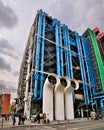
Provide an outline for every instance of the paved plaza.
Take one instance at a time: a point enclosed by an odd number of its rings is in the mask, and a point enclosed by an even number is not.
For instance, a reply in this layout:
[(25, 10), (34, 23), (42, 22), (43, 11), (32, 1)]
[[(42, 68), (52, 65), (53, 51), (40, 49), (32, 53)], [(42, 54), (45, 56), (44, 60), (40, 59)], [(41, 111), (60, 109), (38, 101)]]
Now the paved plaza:
[(104, 120), (100, 119), (101, 120), (90, 120), (86, 118), (80, 118), (80, 119), (78, 118), (73, 120), (67, 121), (54, 121), (47, 124), (48, 123), (44, 124), (42, 123), (38, 124), (37, 122), (34, 123), (29, 120), (26, 120), (24, 125), (18, 125), (18, 118), (16, 118), (16, 122), (15, 126), (13, 126), (13, 122), (11, 118), (9, 121), (5, 121), (3, 118), (3, 127), (2, 125), (2, 121), (0, 118), (0, 126), (1, 124), (0, 130), (89, 130), (87, 129), (92, 130), (104, 130)]

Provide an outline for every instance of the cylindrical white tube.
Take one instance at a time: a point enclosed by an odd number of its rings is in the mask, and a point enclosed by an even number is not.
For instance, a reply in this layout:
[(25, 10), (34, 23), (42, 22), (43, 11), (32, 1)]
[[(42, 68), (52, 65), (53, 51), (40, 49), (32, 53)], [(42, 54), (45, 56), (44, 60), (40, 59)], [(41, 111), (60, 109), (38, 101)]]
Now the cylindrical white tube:
[(55, 120), (65, 120), (64, 107), (64, 87), (68, 86), (67, 85), (67, 82), (65, 78), (66, 77), (64, 77), (60, 78), (60, 81), (56, 84), (54, 92), (55, 102)]
[(68, 83), (67, 87), (66, 87), (64, 92), (65, 94), (65, 116), (66, 120), (70, 120), (74, 119), (74, 112), (73, 103), (72, 90), (77, 90), (79, 88), (79, 84), (78, 84), (77, 80), (73, 79), (74, 80), (68, 80), (67, 78), (67, 83)]
[(81, 116), (83, 119), (84, 116), (84, 112), (82, 107), (81, 109)]
[(52, 121), (54, 119), (53, 116), (54, 112), (53, 103), (53, 97), (54, 99), (53, 95), (53, 91), (54, 87), (57, 83), (59, 79), (58, 78), (56, 74), (52, 73), (50, 74), (49, 74), (45, 81), (43, 91), (43, 114), (44, 112), (47, 116), (48, 113), (49, 120)]

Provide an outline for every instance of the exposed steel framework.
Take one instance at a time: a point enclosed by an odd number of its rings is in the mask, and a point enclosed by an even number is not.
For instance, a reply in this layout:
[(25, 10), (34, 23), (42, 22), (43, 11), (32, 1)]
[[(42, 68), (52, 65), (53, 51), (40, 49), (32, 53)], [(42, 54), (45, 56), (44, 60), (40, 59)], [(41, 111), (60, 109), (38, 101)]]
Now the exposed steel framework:
[[(68, 26), (61, 24), (59, 20), (55, 19), (54, 19), (41, 10), (40, 9), (37, 13), (36, 17), (32, 26), (30, 32), (29, 36), (24, 55), (21, 66), (18, 87), (18, 93), (17, 91), (19, 102), (18, 107), (18, 111), (19, 109), (23, 109), (24, 113), (25, 113), (29, 112), (34, 113), (38, 111), (41, 111), (42, 106), (43, 92), (43, 88), (44, 82), (46, 78), (48, 73), (54, 73), (58, 75), (59, 77), (66, 76), (70, 79), (76, 79), (79, 83), (79, 89), (74, 91), (73, 92), (73, 97), (74, 101), (75, 111), (77, 111), (77, 109), (82, 108), (83, 110), (87, 108), (92, 109), (96, 108), (101, 105), (97, 103), (96, 95), (97, 91), (96, 92), (98, 84), (100, 89), (100, 91), (104, 84), (99, 83), (101, 82), (103, 83), (102, 79), (99, 75), (99, 71), (101, 75), (100, 66), (101, 60), (100, 58), (100, 62), (94, 59), (97, 59), (97, 54), (92, 52), (96, 51), (97, 53), (96, 46), (96, 41), (94, 33), (90, 30), (89, 30), (82, 36), (81, 36), (76, 32), (69, 29), (68, 30)], [(92, 47), (96, 47), (94, 49), (94, 51)], [(95, 69), (96, 67), (96, 71), (95, 73)], [(90, 36), (90, 41), (89, 39)], [(103, 100), (102, 103), (103, 105)]]

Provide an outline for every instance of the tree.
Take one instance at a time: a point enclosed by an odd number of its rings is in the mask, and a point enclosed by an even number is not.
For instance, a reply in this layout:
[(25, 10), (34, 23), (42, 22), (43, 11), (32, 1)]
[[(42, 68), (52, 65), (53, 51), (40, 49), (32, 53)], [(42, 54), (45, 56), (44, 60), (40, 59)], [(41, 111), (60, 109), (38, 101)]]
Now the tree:
[(15, 102), (13, 101), (10, 105), (10, 113), (13, 114), (15, 110)]

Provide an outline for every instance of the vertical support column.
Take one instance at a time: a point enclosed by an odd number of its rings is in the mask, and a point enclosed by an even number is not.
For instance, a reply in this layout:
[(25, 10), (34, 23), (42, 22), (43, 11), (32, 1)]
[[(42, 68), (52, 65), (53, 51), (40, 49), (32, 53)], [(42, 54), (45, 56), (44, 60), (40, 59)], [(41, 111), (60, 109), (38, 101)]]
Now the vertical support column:
[(32, 53), (32, 57), (31, 64), (32, 62), (31, 71), (31, 76), (30, 87), (29, 100), (29, 113), (31, 118), (31, 102), (33, 94), (33, 82), (34, 78), (33, 80), (34, 73), (33, 68), (34, 70), (34, 60), (35, 54), (36, 40), (36, 35), (34, 35), (37, 31), (37, 22), (39, 21), (36, 20), (35, 26), (32, 26), (32, 31), (31, 36), (33, 37), (32, 41), (33, 39), (32, 44), (33, 42), (32, 46), (32, 50), (33, 48)]
[(65, 51), (65, 55), (66, 61), (65, 59), (66, 63), (65, 62), (66, 66), (66, 72), (68, 76), (69, 80), (70, 78), (70, 71), (69, 67), (70, 69), (69, 60), (69, 54), (68, 50), (69, 52), (68, 47), (67, 35), (66, 28), (67, 28), (64, 24), (63, 26), (63, 35), (64, 41), (64, 45), (66, 48), (67, 49), (63, 51)]
[(33, 95), (33, 93), (31, 92), (29, 92), (28, 97), (28, 112), (27, 113), (29, 118), (28, 119), (32, 116), (30, 115), (31, 113), (31, 99)]
[(61, 25), (59, 21), (59, 45), (60, 45), (59, 49), (60, 53), (59, 51), (60, 55), (60, 75), (63, 76), (64, 76), (64, 71), (63, 58), (63, 48), (61, 47), (62, 45), (62, 36)]
[[(68, 67), (70, 71), (68, 71), (69, 74), (67, 75), (70, 75), (70, 79), (73, 79), (73, 74), (72, 63), (72, 59), (71, 54), (72, 56), (70, 46), (70, 40), (69, 36), (68, 27), (66, 27), (66, 30), (67, 42), (68, 55), (69, 61), (68, 59), (69, 63), (69, 67)], [(73, 99), (74, 103), (75, 102), (75, 98), (74, 91), (72, 91)]]
[[(81, 38), (84, 52), (85, 59), (86, 63), (85, 61), (86, 64), (88, 77), (89, 84), (90, 86), (89, 85), (90, 93), (91, 103), (93, 104), (92, 94), (94, 93), (95, 89), (95, 83), (96, 85), (95, 79), (94, 72), (92, 64), (90, 52), (88, 44), (88, 42), (85, 38)], [(92, 104), (92, 108), (93, 110), (93, 106)]]
[(84, 99), (85, 105), (87, 103), (87, 99), (85, 98), (87, 98), (86, 91), (86, 81), (85, 76), (86, 78), (85, 72), (84, 65), (82, 57), (83, 57), (80, 43), (80, 39), (78, 33), (75, 33), (77, 46), (78, 50), (79, 58), (80, 65), (82, 78), (83, 85), (84, 95)]
[(27, 72), (26, 83), (25, 96), (25, 101), (24, 114), (27, 115), (25, 116), (29, 118), (30, 116), (31, 115), (27, 113), (29, 113), (28, 98), (28, 92), (29, 94), (28, 90), (30, 85), (29, 82), (29, 76), (31, 72), (30, 68), (31, 56), (32, 43), (34, 43), (32, 41), (33, 37), (30, 37), (29, 42), (30, 42), (29, 51), (28, 50), (29, 54), (28, 58), (29, 56), (28, 63)]
[(72, 59), (71, 54), (70, 43), (70, 39), (69, 35), (68, 28), (66, 28), (67, 40), (68, 44), (67, 48), (68, 48), (69, 62), (70, 66), (69, 64), (70, 71), (67, 73), (70, 73), (70, 79), (73, 79), (73, 75), (72, 64)]
[(81, 109), (81, 116), (83, 119), (84, 116), (84, 112), (82, 107)]
[[(43, 17), (42, 30), (42, 37), (41, 50), (41, 72), (45, 71), (44, 70), (44, 46), (45, 42), (44, 44), (45, 32), (45, 14), (43, 12), (43, 16), (42, 19)], [(41, 73), (40, 78), (40, 95), (39, 99), (41, 100), (43, 96), (43, 87), (44, 75), (45, 74)]]
[(60, 72), (60, 55), (59, 51), (60, 53), (59, 48), (59, 22), (55, 19), (56, 24), (54, 25), (56, 25), (55, 28), (56, 42), (56, 56), (57, 54), (56, 61), (57, 62), (56, 65), (57, 75), (60, 76), (61, 75)]
[[(39, 11), (39, 15), (38, 26), (38, 32), (37, 39), (36, 52), (36, 57), (35, 70), (39, 70), (39, 66), (40, 64), (39, 65), (40, 61), (40, 49), (41, 45), (40, 47), (41, 43), (41, 37), (39, 36), (41, 36), (42, 22), (42, 11)], [(35, 81), (34, 88), (34, 98), (36, 101), (38, 94), (38, 76), (39, 78), (38, 72), (35, 71), (34, 77)]]

